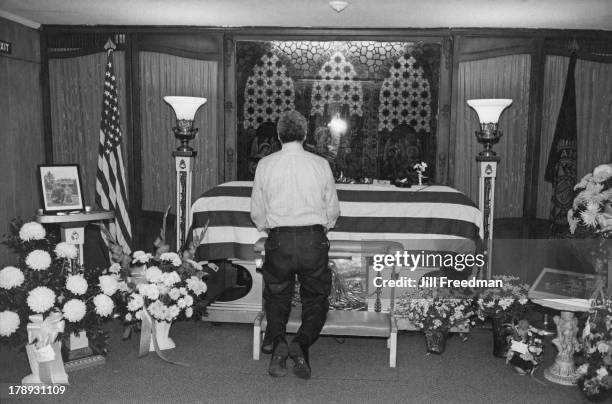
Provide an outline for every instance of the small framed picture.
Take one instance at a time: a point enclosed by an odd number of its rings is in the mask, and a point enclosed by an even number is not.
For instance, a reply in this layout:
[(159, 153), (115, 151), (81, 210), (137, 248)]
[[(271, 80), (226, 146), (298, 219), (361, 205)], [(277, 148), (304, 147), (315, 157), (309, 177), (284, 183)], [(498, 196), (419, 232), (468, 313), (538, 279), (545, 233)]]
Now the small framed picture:
[(44, 213), (54, 213), (72, 211), (80, 211), (84, 210), (84, 204), (79, 166), (76, 164), (68, 164), (64, 165), (39, 165), (39, 179)]

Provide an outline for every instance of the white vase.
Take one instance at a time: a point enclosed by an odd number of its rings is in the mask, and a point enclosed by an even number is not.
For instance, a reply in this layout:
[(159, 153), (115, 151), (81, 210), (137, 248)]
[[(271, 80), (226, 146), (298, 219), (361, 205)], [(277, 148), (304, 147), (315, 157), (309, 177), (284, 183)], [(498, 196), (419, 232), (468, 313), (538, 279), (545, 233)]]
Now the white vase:
[[(153, 326), (155, 329), (155, 333), (157, 338), (158, 348), (162, 350), (172, 349), (176, 347), (174, 341), (169, 337), (169, 333), (171, 325), (172, 324), (165, 321), (154, 321)], [(153, 334), (152, 334), (149, 351), (151, 352), (155, 351), (153, 340)]]

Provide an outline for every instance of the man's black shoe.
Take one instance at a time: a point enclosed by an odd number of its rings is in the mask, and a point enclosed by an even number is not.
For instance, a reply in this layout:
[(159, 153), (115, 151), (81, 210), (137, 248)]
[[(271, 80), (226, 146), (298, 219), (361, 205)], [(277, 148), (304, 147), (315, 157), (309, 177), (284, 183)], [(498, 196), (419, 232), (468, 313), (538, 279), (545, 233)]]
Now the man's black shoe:
[(281, 377), (286, 376), (287, 372), (287, 368), (286, 363), (288, 355), (288, 348), (286, 342), (280, 342), (274, 350), (270, 361), (269, 368), (269, 374), (274, 377)]
[(311, 376), (311, 369), (308, 363), (307, 358), (303, 350), (299, 344), (292, 342), (289, 348), (289, 355), (293, 361), (294, 364), (293, 369), (293, 373), (298, 377), (304, 379), (309, 379)]
[(266, 354), (270, 354), (273, 353), (274, 349), (274, 345), (273, 341), (266, 340), (265, 336), (264, 338), (261, 349), (262, 353)]

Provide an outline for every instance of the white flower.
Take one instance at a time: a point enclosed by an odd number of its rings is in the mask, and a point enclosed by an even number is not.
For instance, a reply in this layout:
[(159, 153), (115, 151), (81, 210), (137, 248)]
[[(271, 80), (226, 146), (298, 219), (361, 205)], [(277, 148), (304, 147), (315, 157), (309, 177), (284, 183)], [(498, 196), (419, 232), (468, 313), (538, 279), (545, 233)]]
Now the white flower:
[(115, 277), (110, 275), (103, 275), (99, 277), (99, 285), (102, 292), (108, 296), (111, 296), (117, 291), (118, 287), (118, 283)]
[(20, 320), (18, 314), (12, 311), (7, 311), (0, 312), (0, 336), (7, 337), (14, 333), (18, 329), (20, 324)]
[(134, 316), (136, 319), (141, 320), (142, 318), (143, 310), (140, 310), (136, 312)]
[(42, 239), (46, 236), (46, 232), (43, 226), (36, 222), (29, 222), (22, 225), (19, 232), (19, 236), (23, 241), (38, 240)]
[(608, 374), (608, 373), (607, 369), (603, 366), (601, 366), (597, 371), (597, 377), (601, 379), (602, 378), (606, 377)]
[(590, 227), (596, 227), (596, 226), (598, 222), (598, 215), (589, 210), (585, 210), (580, 213), (580, 215), (585, 225), (589, 226)]
[(151, 300), (156, 300), (158, 299), (160, 294), (159, 290), (155, 285), (151, 284), (139, 284), (138, 287), (140, 294)]
[(187, 289), (184, 287), (180, 287), (179, 290), (182, 295), (187, 295), (188, 293)]
[(41, 270), (47, 270), (51, 264), (52, 260), (50, 255), (47, 251), (41, 250), (34, 250), (28, 254), (25, 261), (27, 266), (34, 270), (40, 271)]
[(111, 298), (105, 294), (102, 293), (95, 296), (93, 300), (95, 307), (96, 313), (103, 317), (106, 317), (111, 315), (114, 308), (114, 304)]
[(567, 213), (567, 219), (568, 221), (571, 234), (574, 234), (578, 224), (579, 224), (579, 220), (574, 218), (574, 211), (570, 208)]
[(86, 305), (82, 300), (78, 299), (71, 299), (64, 304), (63, 308), (64, 318), (70, 322), (77, 322), (83, 319), (86, 313)]
[(121, 265), (118, 263), (114, 263), (109, 267), (108, 271), (113, 274), (117, 274), (119, 273), (121, 269)]
[(168, 308), (161, 301), (157, 300), (149, 305), (148, 309), (151, 315), (152, 316), (157, 319), (161, 321), (165, 321), (167, 320), (168, 312)]
[(167, 318), (168, 321), (172, 321), (174, 319), (180, 314), (180, 309), (176, 306), (178, 305), (172, 305), (168, 307)]
[(22, 272), (19, 268), (12, 266), (8, 266), (0, 270), (0, 287), (6, 289), (10, 289), (14, 287), (18, 287), (22, 285), (24, 281), (24, 276)]
[(143, 296), (137, 293), (135, 293), (131, 295), (127, 305), (127, 309), (130, 311), (136, 311), (142, 308), (144, 304), (144, 300)]
[(165, 285), (170, 287), (177, 283), (181, 281), (181, 279), (177, 272), (173, 271), (169, 273), (163, 273), (160, 281), (164, 283)]
[(578, 374), (582, 374), (583, 375), (587, 373), (588, 369), (588, 365), (586, 362), (576, 369), (576, 370)]
[(600, 341), (597, 346), (597, 350), (603, 354), (605, 354), (609, 351), (610, 347), (605, 341)]
[(588, 173), (580, 180), (578, 184), (575, 185), (574, 190), (582, 189), (586, 188), (587, 184), (592, 180), (593, 175), (592, 173)]
[(182, 309), (183, 308), (185, 308), (187, 306), (184, 298), (179, 298), (177, 301), (177, 306)]
[(593, 172), (593, 180), (597, 182), (601, 182), (605, 181), (609, 178), (612, 177), (612, 165), (608, 164), (604, 164), (596, 167), (595, 168)]
[(160, 295), (165, 295), (169, 293), (170, 287), (166, 285), (163, 283), (159, 283), (154, 286), (156, 286), (158, 290)]
[(184, 297), (184, 299), (186, 306), (192, 306), (193, 304), (193, 298), (189, 295), (188, 295)]
[(145, 277), (149, 282), (156, 283), (161, 281), (162, 274), (163, 274), (161, 270), (157, 266), (153, 266), (148, 268), (147, 268), (145, 272)]
[(149, 253), (145, 253), (144, 251), (139, 250), (134, 252), (133, 251), (132, 258), (133, 258), (132, 263), (139, 263), (146, 264), (152, 257), (153, 256)]
[(127, 313), (124, 318), (125, 320), (125, 321), (129, 322), (132, 321), (133, 317), (131, 313)]
[(177, 288), (172, 288), (169, 292), (168, 294), (169, 296), (172, 300), (176, 300), (180, 298), (181, 296), (180, 290)]
[(31, 310), (37, 313), (43, 313), (47, 311), (52, 308), (55, 302), (56, 296), (52, 290), (47, 287), (43, 286), (39, 286), (30, 291), (27, 298), (27, 303)]
[(187, 318), (191, 318), (193, 314), (193, 309), (190, 307), (189, 307), (185, 310), (185, 314)]
[(75, 245), (64, 242), (61, 242), (56, 245), (56, 247), (54, 251), (57, 256), (61, 258), (70, 259), (76, 259), (78, 254), (78, 251)]
[(187, 288), (194, 292), (195, 295), (198, 296), (201, 294), (206, 292), (207, 288), (206, 284), (197, 277), (195, 276), (190, 277), (192, 278), (187, 279), (186, 284), (187, 282)]
[(177, 267), (181, 265), (183, 263), (182, 262), (178, 254), (173, 252), (168, 252), (160, 255), (160, 260), (162, 261), (166, 261), (172, 263), (172, 265)]
[(71, 275), (67, 277), (66, 284), (66, 288), (72, 293), (76, 295), (83, 295), (86, 291), (88, 287), (87, 282), (81, 273), (76, 275)]

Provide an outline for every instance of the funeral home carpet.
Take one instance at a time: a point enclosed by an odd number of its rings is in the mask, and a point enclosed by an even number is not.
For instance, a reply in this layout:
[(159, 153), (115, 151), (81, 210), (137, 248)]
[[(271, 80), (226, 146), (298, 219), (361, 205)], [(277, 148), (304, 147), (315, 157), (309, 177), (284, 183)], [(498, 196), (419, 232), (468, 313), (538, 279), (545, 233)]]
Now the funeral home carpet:
[(120, 341), (121, 328), (111, 324), (110, 351), (105, 365), (69, 372), (70, 384), (63, 396), (22, 397), (5, 400), (8, 384), (18, 384), (22, 377), (30, 372), (25, 352), (10, 351), (4, 346), (0, 352), (0, 379), (3, 402), (128, 403), (428, 403), (545, 403), (568, 404), (581, 403), (582, 399), (576, 387), (567, 387), (549, 383), (542, 375), (543, 368), (552, 363), (556, 350), (548, 340), (543, 364), (534, 377), (517, 375), (503, 360), (492, 356), (491, 330), (474, 329), (465, 343), (457, 336), (450, 338), (444, 355), (426, 355), (423, 335), (414, 331), (398, 335), (397, 369), (388, 368), (388, 352), (385, 339), (365, 338), (346, 338), (342, 344), (330, 337), (321, 337), (311, 351), (312, 379), (303, 381), (290, 373), (287, 377), (275, 379), (267, 375), (269, 356), (264, 354), (259, 361), (252, 360), (252, 326), (245, 324), (212, 324), (203, 321), (173, 324), (170, 334), (178, 347), (166, 352), (170, 359), (186, 363), (189, 367), (180, 367), (163, 362), (153, 353), (141, 359), (137, 356), (138, 336), (128, 341)]

